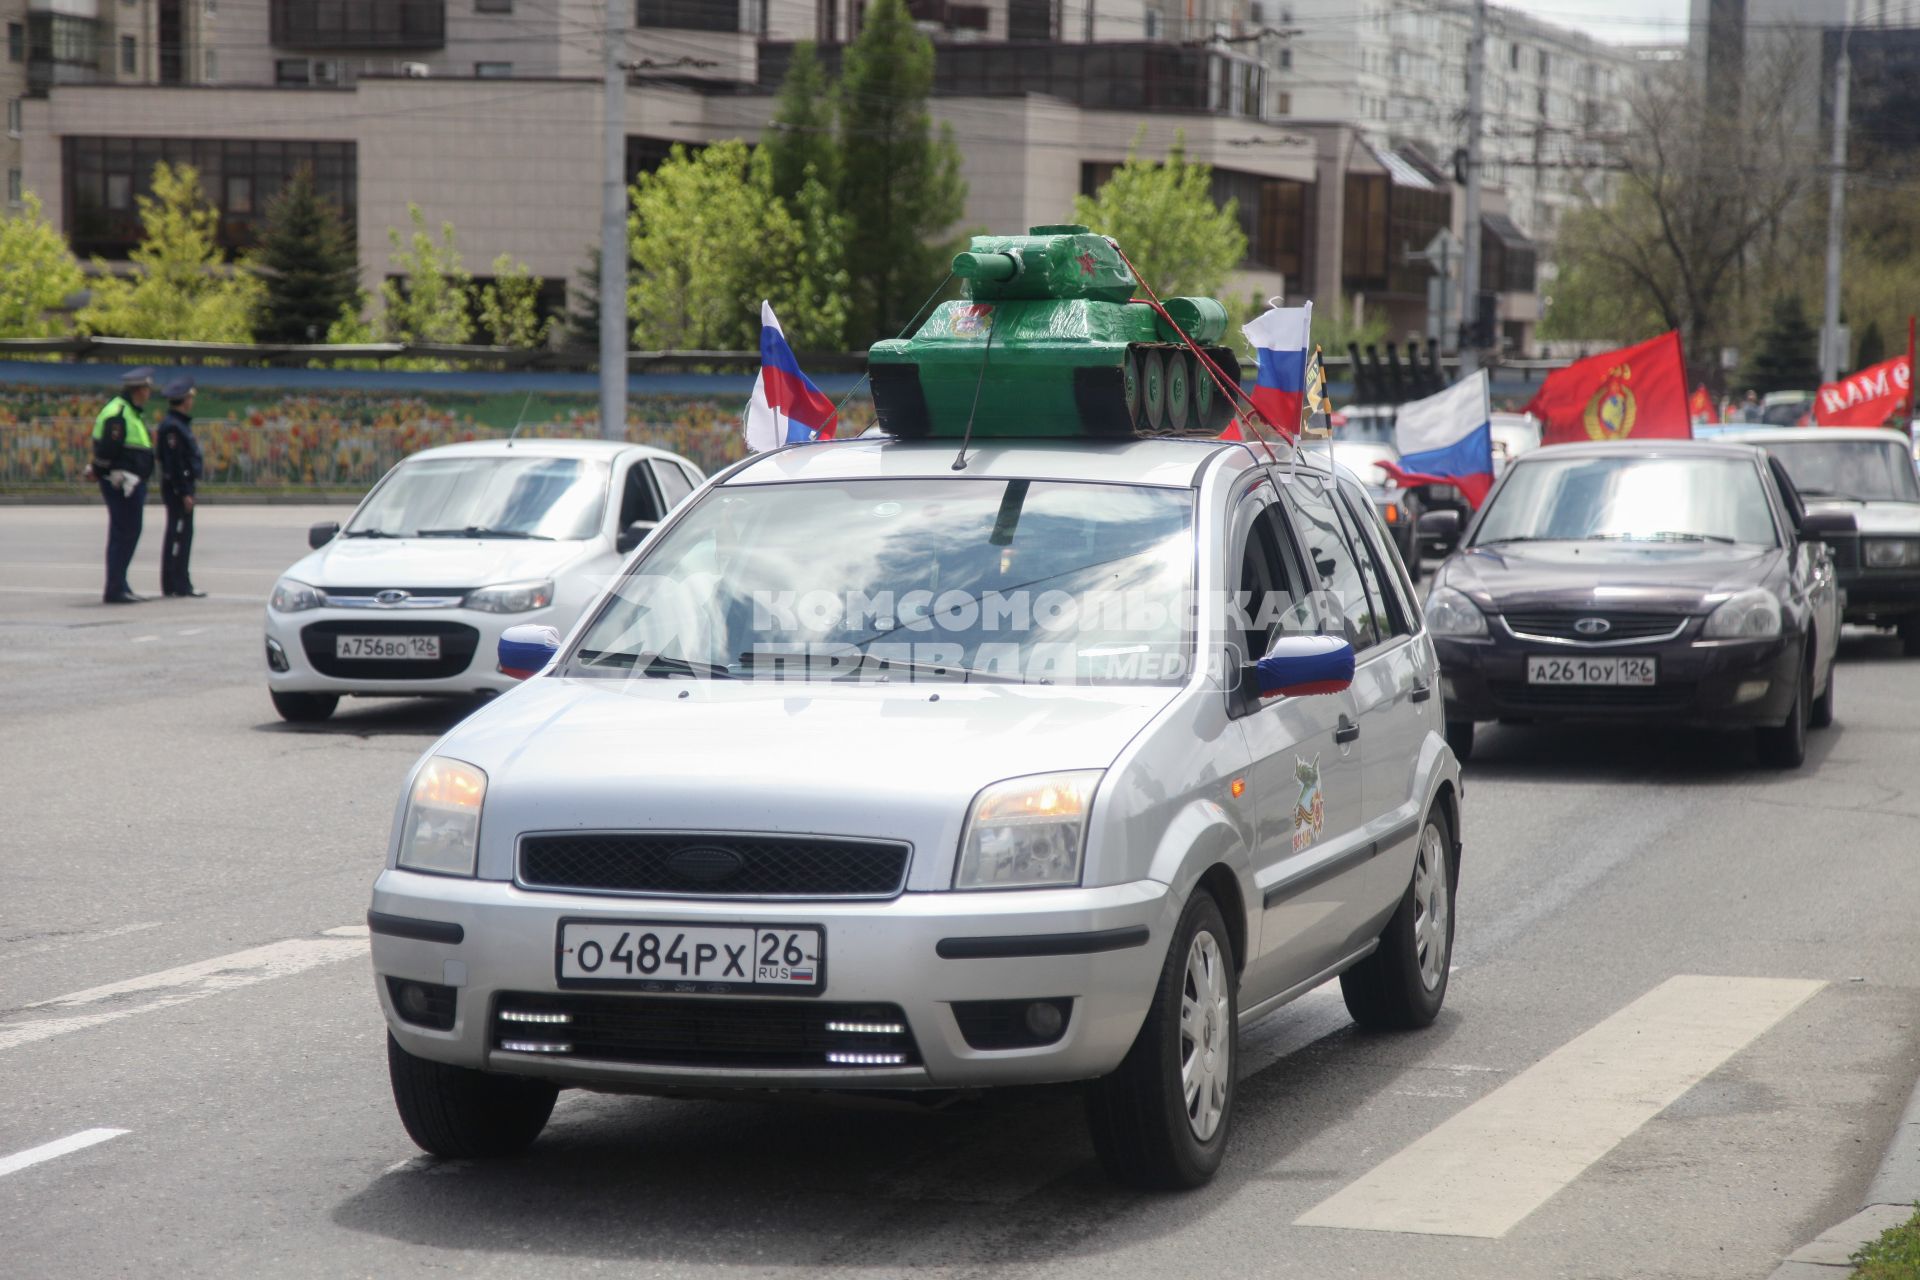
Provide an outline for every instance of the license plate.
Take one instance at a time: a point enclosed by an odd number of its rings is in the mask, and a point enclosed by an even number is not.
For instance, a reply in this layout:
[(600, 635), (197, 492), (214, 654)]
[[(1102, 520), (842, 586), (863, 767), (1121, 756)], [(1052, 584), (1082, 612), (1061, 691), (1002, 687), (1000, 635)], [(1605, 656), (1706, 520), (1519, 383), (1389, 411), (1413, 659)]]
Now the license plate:
[(441, 637), (432, 635), (339, 635), (335, 637), (336, 658), (343, 659), (416, 660), (438, 660), (441, 656)]
[(818, 926), (689, 926), (659, 921), (561, 921), (558, 941), (557, 976), (562, 984), (588, 985), (605, 983), (645, 990), (680, 994), (724, 993), (744, 990), (810, 992), (821, 990), (824, 979), (824, 934)]
[(1656, 659), (1649, 657), (1583, 657), (1529, 656), (1527, 671), (1528, 684), (1536, 685), (1582, 685), (1649, 686), (1656, 684)]

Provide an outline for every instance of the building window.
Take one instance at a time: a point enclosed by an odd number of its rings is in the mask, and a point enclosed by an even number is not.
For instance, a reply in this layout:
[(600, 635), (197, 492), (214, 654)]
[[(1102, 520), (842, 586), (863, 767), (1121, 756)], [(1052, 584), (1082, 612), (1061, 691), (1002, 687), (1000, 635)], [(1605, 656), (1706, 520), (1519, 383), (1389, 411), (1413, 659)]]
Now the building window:
[(426, 50), (445, 46), (446, 0), (268, 0), (270, 43), (284, 48), (314, 50), (347, 49)]
[(478, 78), (511, 78), (513, 71), (513, 64), (508, 61), (485, 61), (474, 63), (474, 75)]
[(732, 32), (742, 30), (739, 0), (636, 0), (635, 26), (639, 27)]
[(1007, 38), (1011, 41), (1037, 41), (1050, 42), (1058, 39), (1058, 10), (1055, 0), (1009, 0), (1007, 13), (1008, 31)]
[(11, 136), (18, 137), (22, 131), (22, 100), (18, 98), (8, 100), (7, 113), (7, 121), (8, 131)]
[(7, 26), (8, 56), (11, 62), (23, 62), (25, 57), (25, 29), (23, 24), (18, 22), (9, 22)]
[(357, 156), (355, 143), (335, 141), (69, 136), (62, 139), (65, 230), (77, 254), (123, 259), (143, 235), (136, 211), (139, 197), (150, 194), (154, 168), (160, 163), (194, 166), (209, 198), (217, 207), (216, 241), (226, 250), (238, 251), (253, 247), (260, 217), (295, 172), (305, 167), (312, 175), (317, 192), (333, 202), (351, 224), (357, 212)]
[(138, 72), (138, 49), (136, 36), (122, 36), (119, 41), (120, 53), (120, 68), (123, 73), (132, 74)]
[(475, 12), (480, 13), (513, 13), (513, 0), (475, 0)]
[(218, 73), (217, 50), (207, 49), (204, 53), (204, 79), (209, 83), (214, 83), (218, 81)]
[(1248, 246), (1245, 261), (1246, 266), (1281, 273), (1290, 292), (1303, 291), (1310, 287), (1305, 277), (1309, 256), (1310, 185), (1303, 183), (1215, 168), (1211, 194), (1215, 204), (1223, 205), (1230, 199), (1236, 202), (1236, 214)]
[(8, 172), (7, 189), (7, 196), (9, 203), (16, 206), (23, 203), (23, 192), (22, 171), (17, 168), (10, 168)]
[(1388, 181), (1385, 175), (1348, 174), (1345, 179), (1343, 218), (1342, 285), (1345, 292), (1380, 292), (1386, 289), (1388, 272), (1388, 225), (1387, 205)]
[(297, 58), (295, 59), (277, 59), (275, 65), (275, 84), (283, 86), (296, 86), (311, 84), (311, 62), (307, 59)]
[(1521, 56), (1520, 46), (1516, 43), (1509, 44), (1509, 68), (1513, 70), (1519, 69)]

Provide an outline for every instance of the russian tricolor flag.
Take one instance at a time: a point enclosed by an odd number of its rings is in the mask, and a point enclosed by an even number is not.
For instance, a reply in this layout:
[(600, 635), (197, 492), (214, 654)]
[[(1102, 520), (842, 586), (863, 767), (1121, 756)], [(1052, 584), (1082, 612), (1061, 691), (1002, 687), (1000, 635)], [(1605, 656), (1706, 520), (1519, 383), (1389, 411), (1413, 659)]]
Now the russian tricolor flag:
[(1311, 302), (1299, 308), (1272, 308), (1242, 327), (1242, 331), (1254, 349), (1257, 361), (1256, 384), (1250, 394), (1252, 403), (1272, 425), (1290, 439), (1299, 434), (1303, 420), (1303, 399), (1310, 344), (1311, 307)]
[(838, 418), (833, 404), (800, 369), (769, 302), (763, 301), (760, 343), (762, 363), (744, 419), (745, 440), (750, 452), (760, 452), (787, 444), (834, 438)]
[(1401, 455), (1398, 466), (1377, 463), (1404, 486), (1435, 483), (1450, 484), (1459, 489), (1474, 510), (1479, 509), (1494, 481), (1488, 376), (1484, 369), (1433, 396), (1401, 406), (1396, 417), (1395, 440)]

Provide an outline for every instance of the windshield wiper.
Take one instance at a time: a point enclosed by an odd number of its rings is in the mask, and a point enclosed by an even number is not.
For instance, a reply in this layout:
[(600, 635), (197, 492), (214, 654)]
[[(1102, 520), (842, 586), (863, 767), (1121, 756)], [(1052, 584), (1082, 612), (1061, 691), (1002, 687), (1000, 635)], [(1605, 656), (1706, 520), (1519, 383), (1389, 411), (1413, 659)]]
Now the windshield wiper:
[(415, 536), (430, 537), (504, 538), (554, 541), (551, 536), (516, 530), (498, 529), (475, 525), (457, 529), (425, 529), (417, 531)]
[(1592, 540), (1621, 541), (1678, 542), (1711, 542), (1729, 545), (1737, 545), (1737, 540), (1727, 536), (1693, 532), (1662, 531), (1658, 532), (1630, 534), (1626, 533), (1591, 534)]
[(1022, 677), (1005, 673), (968, 668), (960, 665), (928, 662), (882, 656), (862, 651), (859, 661), (836, 679), (846, 679), (862, 675), (871, 665), (888, 673), (898, 671), (907, 674), (954, 678), (962, 682), (974, 680), (1002, 683), (1026, 683)]
[[(722, 679), (734, 678), (733, 673), (723, 665), (700, 662), (673, 656), (655, 654), (639, 669), (643, 675), (657, 678), (675, 675), (686, 675)], [(582, 649), (576, 652), (577, 665), (584, 668), (618, 669), (631, 670), (639, 663), (643, 655), (627, 651), (607, 651)]]
[(353, 538), (384, 538), (397, 539), (408, 535), (375, 529), (367, 530), (350, 530), (341, 534), (342, 537)]

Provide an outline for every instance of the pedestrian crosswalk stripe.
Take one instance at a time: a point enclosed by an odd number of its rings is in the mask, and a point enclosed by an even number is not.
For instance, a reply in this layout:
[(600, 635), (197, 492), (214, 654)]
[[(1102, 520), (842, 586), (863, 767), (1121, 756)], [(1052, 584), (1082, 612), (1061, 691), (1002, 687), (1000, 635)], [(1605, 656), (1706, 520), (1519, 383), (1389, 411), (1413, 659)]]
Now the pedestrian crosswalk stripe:
[(1826, 985), (1818, 981), (1681, 975), (1671, 978), (1458, 1113), (1297, 1219), (1296, 1225), (1494, 1238), (1502, 1236), (1644, 1124)]

